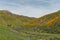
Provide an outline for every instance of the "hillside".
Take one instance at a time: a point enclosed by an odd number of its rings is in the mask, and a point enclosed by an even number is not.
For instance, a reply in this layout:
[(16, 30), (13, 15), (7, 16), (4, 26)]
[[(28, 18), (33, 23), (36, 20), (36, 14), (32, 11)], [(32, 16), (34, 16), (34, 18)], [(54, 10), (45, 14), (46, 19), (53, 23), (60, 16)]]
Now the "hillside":
[(32, 18), (25, 16), (19, 15), (21, 16), (13, 14), (10, 12), (6, 10), (0, 10), (0, 25), (4, 25), (9, 26), (9, 25), (14, 27), (15, 26), (24, 26), (25, 21), (26, 22), (29, 22), (34, 19), (36, 18)]
[[(42, 21), (40, 21), (40, 26), (43, 26), (46, 32), (47, 31), (48, 33), (60, 33), (60, 11), (59, 11), (43, 16), (42, 18), (39, 18), (41, 20), (42, 19)], [(42, 18), (43, 18), (43, 19)]]
[(28, 16), (18, 15), (12, 13), (7, 10), (0, 10), (0, 40), (60, 40), (60, 11), (55, 12), (50, 14), (48, 14), (39, 18), (27, 17)]
[(16, 15), (6, 10), (0, 10), (0, 22), (1, 20), (0, 24), (8, 26), (8, 25), (15, 26), (35, 26), (33, 25), (38, 26), (46, 25), (44, 26), (50, 26), (56, 22), (60, 19), (60, 11), (55, 12), (41, 17), (40, 18), (36, 18), (24, 16), (20, 15)]
[(2, 26), (0, 24), (0, 40), (50, 40), (50, 39), (54, 40), (58, 39), (56, 40), (60, 40), (60, 34), (54, 34), (42, 33), (35, 32), (24, 30), (20, 31), (20, 33), (15, 30), (11, 29), (13, 28)]
[(34, 23), (36, 27), (36, 25), (43, 26), (41, 25), (51, 26), (49, 25), (54, 24), (54, 22), (59, 20), (60, 18), (60, 11), (55, 12), (50, 14), (48, 14), (39, 18), (37, 18), (33, 20), (29, 23), (27, 24), (31, 24), (34, 25)]
[(3, 26), (0, 26), (0, 40), (22, 40), (19, 34), (15, 32), (11, 29)]
[(48, 14), (39, 18), (37, 18), (31, 21), (32, 22), (25, 23), (25, 26), (35, 27), (35, 31), (36, 30), (38, 29), (40, 32), (41, 28), (44, 32), (51, 33), (60, 33), (60, 11), (55, 12), (50, 14)]

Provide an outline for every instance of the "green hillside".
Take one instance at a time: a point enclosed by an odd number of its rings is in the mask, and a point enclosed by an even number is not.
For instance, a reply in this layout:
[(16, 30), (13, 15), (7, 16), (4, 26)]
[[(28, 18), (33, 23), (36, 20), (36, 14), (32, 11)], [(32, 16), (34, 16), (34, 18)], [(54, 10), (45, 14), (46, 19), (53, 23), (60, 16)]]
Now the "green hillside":
[(48, 14), (39, 18), (27, 17), (28, 16), (18, 15), (12, 13), (7, 10), (0, 10), (0, 40), (60, 40), (60, 11), (55, 12), (50, 14)]
[(26, 27), (27, 25), (26, 24), (29, 24), (28, 27), (29, 25), (36, 28), (35, 29), (35, 30), (39, 29), (39, 31), (42, 30), (45, 32), (50, 33), (59, 33), (60, 35), (60, 11), (55, 12), (50, 14), (48, 14), (39, 18), (33, 20), (33, 21), (26, 23), (25, 23)]
[(25, 21), (26, 22), (30, 22), (32, 20), (36, 18), (32, 18), (25, 16), (19, 15), (21, 16), (13, 14), (10, 12), (6, 10), (0, 10), (0, 24), (3, 25), (9, 26), (8, 25), (15, 27), (13, 26), (24, 26)]
[[(58, 21), (60, 18), (60, 11), (55, 12), (50, 14), (48, 14), (39, 18), (35, 19), (31, 22), (29, 23), (34, 23), (32, 24), (37, 23), (34, 25), (39, 25), (40, 26), (44, 25), (48, 26), (48, 23), (52, 20), (54, 21), (52, 22)], [(56, 20), (54, 20), (55, 18)], [(56, 18), (57, 18), (58, 19), (56, 19)], [(49, 26), (50, 26), (50, 25), (49, 24)]]
[(19, 34), (17, 33), (11, 29), (4, 26), (0, 26), (0, 40), (22, 40)]
[[(47, 33), (59, 33), (60, 34), (60, 11), (55, 12), (44, 16), (40, 18), (38, 20), (41, 20), (39, 21), (40, 23), (37, 24), (41, 24), (39, 26), (43, 27), (44, 31), (47, 31)], [(42, 19), (43, 18), (43, 19)], [(42, 21), (41, 21), (42, 20)]]
[(0, 26), (0, 40), (60, 40), (60, 34), (54, 34), (42, 33), (30, 31), (25, 30), (21, 31), (20, 32), (20, 33), (15, 30), (14, 30), (11, 28), (3, 26)]

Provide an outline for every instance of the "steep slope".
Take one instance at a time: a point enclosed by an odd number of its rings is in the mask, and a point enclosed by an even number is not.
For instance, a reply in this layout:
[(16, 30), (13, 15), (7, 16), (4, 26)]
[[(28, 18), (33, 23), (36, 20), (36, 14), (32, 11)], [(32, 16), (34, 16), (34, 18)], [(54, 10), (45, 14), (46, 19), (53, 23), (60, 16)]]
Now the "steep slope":
[(42, 24), (46, 24), (47, 27), (49, 25), (50, 27), (51, 23), (54, 24), (53, 22), (58, 21), (60, 18), (60, 11), (59, 11), (52, 13), (44, 16), (38, 19), (42, 20), (39, 22)]
[[(41, 24), (40, 25), (44, 27), (46, 31), (50, 32), (51, 33), (60, 33), (60, 29), (59, 31), (60, 27), (60, 11), (55, 12), (44, 16), (43, 15), (44, 19), (42, 19), (42, 21), (40, 21)], [(41, 20), (41, 17), (40, 19)], [(49, 30), (50, 30), (51, 31), (49, 31)]]
[(52, 19), (45, 23), (47, 24), (44, 25), (49, 26), (50, 26), (54, 24), (54, 23), (59, 21), (60, 17), (60, 16), (56, 16), (58, 17)]

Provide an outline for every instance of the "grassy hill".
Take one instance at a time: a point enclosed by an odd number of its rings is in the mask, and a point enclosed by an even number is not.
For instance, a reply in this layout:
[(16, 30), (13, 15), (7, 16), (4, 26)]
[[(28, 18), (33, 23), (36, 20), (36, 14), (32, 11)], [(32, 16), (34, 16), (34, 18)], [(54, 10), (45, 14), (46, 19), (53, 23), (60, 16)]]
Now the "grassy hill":
[(8, 28), (4, 26), (0, 26), (0, 40), (22, 40), (19, 34), (14, 31), (13, 30), (13, 29)]
[[(48, 33), (60, 33), (60, 11), (58, 11), (44, 16), (43, 17), (39, 18), (41, 20), (42, 19), (42, 21), (40, 21), (41, 24), (40, 24), (40, 26), (43, 26), (43, 27)], [(42, 19), (43, 18), (43, 19)]]
[(0, 10), (0, 40), (60, 40), (60, 11), (55, 12), (50, 14), (48, 14), (39, 18), (27, 17), (28, 16), (17, 15), (12, 13), (7, 10)]
[(54, 22), (59, 20), (60, 18), (60, 11), (55, 12), (50, 14), (48, 14), (39, 18), (34, 19), (32, 22), (29, 22), (33, 24), (35, 23), (35, 25), (40, 25), (40, 26), (44, 25), (49, 26), (52, 24), (54, 24)]
[(36, 18), (32, 18), (25, 16), (19, 15), (21, 16), (13, 14), (10, 12), (6, 10), (0, 10), (0, 24), (3, 25), (9, 26), (7, 25), (16, 26), (23, 26), (25, 22), (29, 22), (34, 19)]
[[(60, 11), (55, 12), (50, 14), (48, 14), (39, 18), (37, 18), (30, 22), (24, 24), (27, 26), (31, 25), (29, 26), (32, 27), (30, 26), (35, 27), (35, 31), (36, 30), (38, 29), (40, 32), (41, 28), (44, 32), (51, 33), (60, 33)], [(30, 25), (27, 25), (28, 24)]]

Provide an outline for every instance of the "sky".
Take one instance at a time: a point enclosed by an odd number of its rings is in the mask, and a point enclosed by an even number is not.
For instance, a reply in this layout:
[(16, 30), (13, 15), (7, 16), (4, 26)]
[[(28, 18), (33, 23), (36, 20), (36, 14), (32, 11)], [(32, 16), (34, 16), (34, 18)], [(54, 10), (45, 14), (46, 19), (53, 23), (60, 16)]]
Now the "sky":
[(0, 10), (7, 10), (11, 11), (11, 12), (16, 14), (21, 15), (32, 17), (40, 17), (47, 14), (60, 10), (60, 0), (0, 0)]

